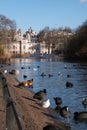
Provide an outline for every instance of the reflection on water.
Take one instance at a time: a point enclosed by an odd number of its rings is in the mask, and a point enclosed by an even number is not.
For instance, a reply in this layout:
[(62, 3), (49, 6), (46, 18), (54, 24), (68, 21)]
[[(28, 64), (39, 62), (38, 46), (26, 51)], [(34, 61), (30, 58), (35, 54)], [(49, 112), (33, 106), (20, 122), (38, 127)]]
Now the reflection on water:
[[(33, 87), (33, 91), (36, 92), (41, 89), (46, 88), (47, 90), (47, 98), (50, 98), (51, 102), (51, 107), (54, 108), (56, 107), (53, 97), (57, 97), (55, 96), (61, 97), (63, 101), (62, 106), (68, 106), (71, 112), (70, 123), (71, 129), (74, 130), (86, 130), (87, 128), (87, 124), (85, 123), (75, 123), (73, 119), (73, 113), (76, 111), (87, 111), (87, 107), (85, 110), (84, 107), (82, 105), (82, 99), (83, 97), (87, 97), (87, 63), (77, 63), (65, 62), (62, 60), (57, 59), (57, 60), (53, 58), (54, 59), (40, 59), (42, 60), (36, 59), (14, 59), (10, 62), (12, 62), (12, 66), (10, 67), (14, 68), (19, 69), (20, 73), (17, 77), (19, 81), (21, 81), (25, 80), (23, 77), (24, 74), (27, 75), (27, 79), (29, 79), (33, 78), (34, 80)], [(71, 88), (66, 88), (66, 83), (67, 81), (73, 83), (74, 86)], [(43, 72), (47, 75), (43, 77), (42, 78), (41, 74)], [(64, 119), (60, 117), (56, 114), (58, 118), (60, 118), (64, 123)], [(54, 75), (51, 77), (47, 76), (50, 74)], [(21, 69), (21, 67), (25, 67), (25, 69)], [(61, 75), (57, 75), (60, 71)], [(69, 77), (67, 77), (67, 75), (72, 75)]]

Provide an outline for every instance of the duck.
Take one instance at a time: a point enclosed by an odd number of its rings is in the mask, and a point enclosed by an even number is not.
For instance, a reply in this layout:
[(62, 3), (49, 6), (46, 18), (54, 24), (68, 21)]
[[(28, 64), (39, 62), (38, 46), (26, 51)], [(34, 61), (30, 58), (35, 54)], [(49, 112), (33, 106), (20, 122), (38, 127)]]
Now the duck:
[(65, 118), (69, 118), (71, 113), (68, 107), (66, 106), (65, 106), (61, 108), (59, 113), (60, 113), (61, 116)]
[(50, 105), (50, 99), (46, 99), (46, 100), (42, 102), (42, 107), (44, 108), (48, 108)]
[(78, 121), (85, 122), (83, 121), (87, 122), (87, 112), (85, 111), (81, 112), (74, 112), (74, 120), (76, 121)]
[(44, 130), (61, 130), (59, 127), (52, 124), (47, 124), (49, 125), (44, 126), (43, 129)]
[(46, 76), (46, 75), (43, 71), (41, 75), (42, 77)]
[(60, 72), (58, 72), (58, 76), (62, 76), (62, 73)]
[(83, 98), (82, 103), (82, 104), (84, 107), (85, 109), (87, 105), (87, 98)]
[(67, 74), (67, 78), (73, 77), (71, 75), (71, 74)]
[(42, 89), (44, 90), (41, 90), (37, 92), (33, 95), (33, 99), (34, 98), (40, 101), (40, 102), (44, 100), (46, 96), (47, 92), (46, 89)]
[(24, 87), (33, 87), (33, 79), (25, 81), (24, 81), (18, 84), (17, 86), (19, 87), (23, 86)]
[(73, 87), (73, 83), (67, 81), (66, 83), (66, 87), (69, 87), (67, 88), (72, 87)]
[(23, 75), (23, 78), (27, 78), (27, 75)]
[(51, 77), (53, 77), (53, 74), (48, 74), (49, 79)]
[(62, 100), (61, 97), (54, 97), (55, 104), (57, 105), (61, 105), (62, 104)]

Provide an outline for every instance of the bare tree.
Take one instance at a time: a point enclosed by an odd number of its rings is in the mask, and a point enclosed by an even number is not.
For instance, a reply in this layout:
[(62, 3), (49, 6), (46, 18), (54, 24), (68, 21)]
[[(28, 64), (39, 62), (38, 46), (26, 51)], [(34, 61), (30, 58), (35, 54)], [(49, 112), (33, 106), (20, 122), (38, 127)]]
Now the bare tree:
[(9, 19), (5, 16), (4, 15), (0, 15), (0, 44), (8, 43), (12, 41), (13, 41), (16, 30), (16, 25), (15, 21)]

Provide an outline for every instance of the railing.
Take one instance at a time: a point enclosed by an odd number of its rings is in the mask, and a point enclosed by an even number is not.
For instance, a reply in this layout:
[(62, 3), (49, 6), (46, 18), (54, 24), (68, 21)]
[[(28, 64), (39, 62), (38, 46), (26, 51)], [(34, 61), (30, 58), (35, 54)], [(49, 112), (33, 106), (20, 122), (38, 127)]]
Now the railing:
[(2, 72), (0, 72), (0, 76), (2, 83), (3, 89), (3, 93), (5, 105), (6, 111), (6, 130), (24, 130), (21, 120), (21, 119), (18, 114), (14, 100), (12, 98), (12, 94), (10, 90), (9, 86), (5, 77), (4, 77)]

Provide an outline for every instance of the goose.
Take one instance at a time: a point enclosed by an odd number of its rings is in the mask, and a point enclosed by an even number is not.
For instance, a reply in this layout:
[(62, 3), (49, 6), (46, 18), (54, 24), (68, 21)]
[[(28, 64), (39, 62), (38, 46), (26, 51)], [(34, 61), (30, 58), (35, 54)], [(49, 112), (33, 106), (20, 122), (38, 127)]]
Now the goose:
[(61, 105), (62, 103), (62, 99), (59, 97), (54, 97), (55, 104), (57, 105)]
[(46, 89), (42, 89), (44, 90), (41, 90), (37, 92), (33, 95), (33, 98), (38, 99), (40, 101), (44, 100), (45, 97), (47, 93)]
[(44, 108), (48, 108), (50, 105), (50, 99), (48, 99), (42, 102), (42, 107)]
[(50, 124), (48, 126), (47, 124), (44, 128), (43, 126), (43, 130), (62, 130), (60, 128), (54, 125)]
[(82, 103), (84, 107), (85, 109), (87, 105), (87, 99), (85, 98), (84, 97)]
[(81, 112), (74, 112), (74, 120), (78, 121), (82, 121), (83, 123), (83, 121), (87, 122), (87, 112), (85, 111)]
[(69, 110), (70, 109), (66, 106), (65, 106), (61, 108), (59, 113), (60, 113), (61, 116), (65, 118), (69, 118), (71, 113)]

